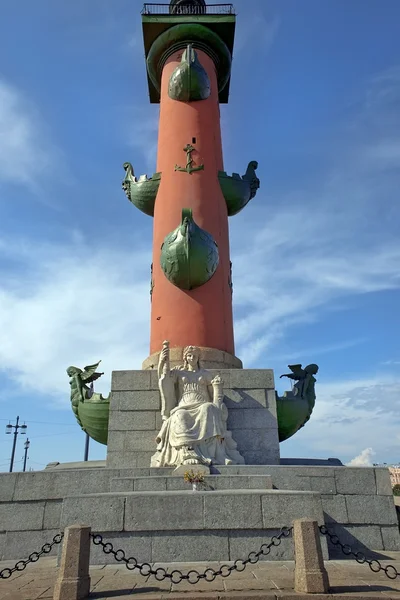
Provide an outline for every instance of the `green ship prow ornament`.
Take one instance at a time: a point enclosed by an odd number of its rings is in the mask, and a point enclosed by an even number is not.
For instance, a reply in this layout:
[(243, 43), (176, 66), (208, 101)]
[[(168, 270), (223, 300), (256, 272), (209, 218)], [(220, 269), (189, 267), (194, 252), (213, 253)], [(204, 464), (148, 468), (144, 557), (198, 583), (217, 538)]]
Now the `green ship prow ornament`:
[(106, 445), (108, 440), (108, 434), (109, 412), (110, 402), (109, 397), (104, 397), (100, 394), (94, 392), (92, 387), (88, 387), (104, 373), (95, 372), (101, 361), (93, 365), (86, 366), (83, 370), (73, 366), (68, 367), (67, 373), (70, 378), (71, 394), (71, 401), (72, 409), (81, 428), (93, 439), (99, 443)]
[(285, 392), (281, 398), (276, 392), (277, 414), (279, 438), (280, 442), (287, 440), (306, 424), (310, 418), (314, 407), (316, 398), (315, 391), (315, 386), (316, 380), (314, 375), (318, 373), (319, 367), (315, 364), (310, 364), (303, 369), (301, 364), (289, 365), (289, 369), (293, 372), (281, 376), (297, 381), (292, 391)]
[(173, 72), (170, 78), (168, 92), (170, 98), (178, 101), (185, 102), (202, 101), (209, 97), (211, 92), (210, 83), (207, 73), (200, 63), (196, 52), (191, 44), (189, 43), (182, 56), (181, 63)]
[(160, 265), (165, 275), (170, 282), (181, 289), (190, 290), (201, 286), (208, 282), (214, 274), (219, 264), (219, 256), (218, 247), (211, 234), (203, 230), (194, 222), (191, 209), (185, 208), (182, 212), (182, 221), (178, 228), (169, 234), (165, 239), (161, 249)]

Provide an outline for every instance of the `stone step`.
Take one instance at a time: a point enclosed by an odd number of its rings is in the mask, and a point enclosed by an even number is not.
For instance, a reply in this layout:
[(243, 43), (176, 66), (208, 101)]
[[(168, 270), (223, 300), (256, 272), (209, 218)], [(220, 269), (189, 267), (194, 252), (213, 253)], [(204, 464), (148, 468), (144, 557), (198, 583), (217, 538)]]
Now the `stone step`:
[[(271, 470), (277, 467), (276, 465), (231, 465), (227, 466), (217, 465), (213, 465), (210, 470), (211, 475), (263, 475), (270, 475)], [(131, 467), (133, 468), (118, 469), (119, 475), (121, 477), (163, 476), (174, 476), (175, 467), (156, 467), (152, 468), (142, 467)], [(195, 466), (191, 469), (196, 470)]]
[[(106, 542), (112, 542), (115, 550), (121, 549), (141, 562), (159, 562), (226, 561), (246, 557), (249, 552), (256, 551), (284, 526), (291, 526), (294, 519), (309, 518), (317, 520), (322, 525), (324, 520), (320, 494), (313, 492), (296, 492), (273, 490), (250, 489), (246, 490), (192, 491), (128, 492), (79, 495), (64, 498), (60, 528), (77, 522), (90, 525), (93, 532), (101, 534)], [(293, 545), (291, 537), (286, 539), (267, 556), (269, 560), (293, 560)], [(100, 546), (91, 546), (91, 564), (113, 563), (113, 557), (103, 552)], [(327, 558), (326, 540), (322, 539), (324, 554)]]
[[(120, 477), (111, 479), (110, 486), (110, 492), (134, 492), (169, 491), (187, 491), (191, 489), (191, 485), (185, 482), (183, 476), (174, 476), (170, 475), (166, 476), (156, 475), (158, 476)], [(273, 488), (272, 479), (270, 475), (210, 475), (205, 477), (203, 484), (199, 484), (200, 488), (206, 491), (225, 490), (246, 490), (251, 489), (264, 490)]]

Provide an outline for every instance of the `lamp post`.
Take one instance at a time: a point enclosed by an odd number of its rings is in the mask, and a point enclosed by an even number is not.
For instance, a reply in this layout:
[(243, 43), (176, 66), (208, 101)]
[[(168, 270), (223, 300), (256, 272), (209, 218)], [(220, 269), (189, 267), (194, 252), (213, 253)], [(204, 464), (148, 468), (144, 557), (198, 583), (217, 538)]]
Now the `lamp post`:
[(25, 442), (24, 447), (24, 453), (23, 472), (27, 471), (26, 470), (26, 467), (28, 450), (30, 446), (30, 442), (28, 438)]
[(19, 431), (21, 428), (20, 434), (26, 434), (27, 425), (25, 423), (22, 425), (19, 424), (19, 416), (17, 416), (15, 425), (10, 423), (6, 426), (6, 434), (11, 434), (14, 428), (14, 435), (10, 465), (9, 472), (11, 473), (13, 470), (17, 438)]
[(85, 444), (84, 457), (84, 461), (86, 462), (88, 461), (89, 453), (89, 443), (90, 437), (86, 432)]

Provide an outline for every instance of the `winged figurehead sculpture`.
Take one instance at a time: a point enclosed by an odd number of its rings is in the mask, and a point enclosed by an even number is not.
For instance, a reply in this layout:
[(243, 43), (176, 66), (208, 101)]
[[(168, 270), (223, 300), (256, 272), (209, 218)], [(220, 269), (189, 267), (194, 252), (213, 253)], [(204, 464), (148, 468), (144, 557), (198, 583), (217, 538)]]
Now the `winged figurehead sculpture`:
[(309, 420), (314, 407), (316, 398), (315, 389), (316, 378), (313, 376), (318, 373), (319, 369), (318, 365), (314, 364), (310, 364), (303, 368), (301, 364), (288, 365), (291, 373), (281, 375), (280, 378), (286, 377), (296, 381), (291, 391), (284, 392), (284, 395), (280, 397), (276, 394), (278, 420), (279, 430), (279, 438), (281, 442), (295, 434)]
[(107, 443), (108, 431), (109, 397), (104, 397), (99, 393), (95, 393), (93, 389), (93, 383), (105, 373), (96, 371), (101, 361), (97, 363), (86, 366), (83, 370), (74, 366), (67, 367), (67, 373), (70, 378), (71, 394), (71, 401), (72, 409), (78, 422), (82, 429), (98, 442), (105, 444)]

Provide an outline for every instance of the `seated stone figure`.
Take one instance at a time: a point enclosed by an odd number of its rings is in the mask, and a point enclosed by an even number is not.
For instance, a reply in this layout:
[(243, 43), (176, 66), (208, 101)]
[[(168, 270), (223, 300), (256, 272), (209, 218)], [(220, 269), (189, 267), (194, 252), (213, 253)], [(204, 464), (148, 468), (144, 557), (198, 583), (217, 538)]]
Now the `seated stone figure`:
[(184, 365), (170, 370), (169, 361), (169, 345), (165, 341), (159, 360), (158, 370), (159, 384), (162, 401), (162, 427), (157, 437), (157, 452), (152, 456), (151, 467), (170, 467), (184, 465), (216, 465), (244, 464), (244, 459), (237, 450), (237, 446), (226, 426), (228, 412), (223, 400), (223, 383), (219, 375), (215, 376), (210, 372), (199, 367), (200, 353), (198, 348), (191, 346), (184, 349)]

